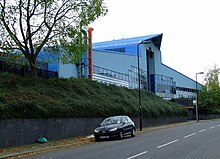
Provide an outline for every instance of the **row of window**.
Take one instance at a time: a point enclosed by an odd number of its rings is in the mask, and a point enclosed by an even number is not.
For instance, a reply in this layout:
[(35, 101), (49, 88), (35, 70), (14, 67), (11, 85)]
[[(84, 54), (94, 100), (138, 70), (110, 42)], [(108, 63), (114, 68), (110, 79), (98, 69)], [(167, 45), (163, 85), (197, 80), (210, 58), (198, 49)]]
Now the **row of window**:
[[(195, 99), (196, 97), (197, 96), (188, 95), (189, 100), (190, 99)], [(179, 98), (188, 98), (186, 97), (182, 94), (179, 94)]]
[(176, 87), (176, 90), (181, 91), (189, 92), (196, 93), (196, 89), (189, 88), (181, 87)]
[(196, 89), (187, 88), (181, 87), (172, 87), (167, 85), (157, 84), (157, 92), (169, 93), (167, 92), (174, 94), (176, 94), (176, 91), (182, 91), (187, 92), (196, 93)]
[(158, 84), (170, 86), (175, 86), (176, 84), (173, 80), (173, 78), (171, 77), (160, 75), (155, 75), (155, 82)]
[(110, 51), (121, 52), (125, 53), (125, 48), (113, 48), (111, 49), (106, 49), (104, 50)]

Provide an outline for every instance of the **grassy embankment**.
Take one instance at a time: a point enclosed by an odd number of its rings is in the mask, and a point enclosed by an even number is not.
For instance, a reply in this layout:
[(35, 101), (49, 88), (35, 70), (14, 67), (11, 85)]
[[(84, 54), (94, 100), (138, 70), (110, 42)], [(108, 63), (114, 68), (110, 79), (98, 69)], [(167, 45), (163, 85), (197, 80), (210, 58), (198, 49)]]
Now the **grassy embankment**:
[[(0, 119), (19, 118), (59, 118), (82, 117), (102, 117), (125, 114), (134, 117), (139, 115), (138, 98), (138, 92), (139, 91), (120, 87), (113, 85), (107, 85), (98, 83), (94, 81), (83, 79), (38, 79), (32, 82), (32, 78), (15, 76), (7, 73), (0, 73)], [(144, 117), (151, 117), (155, 118), (163, 116), (180, 116), (187, 115), (187, 110), (184, 108), (176, 104), (162, 100), (151, 93), (145, 91), (141, 91), (141, 97)]]

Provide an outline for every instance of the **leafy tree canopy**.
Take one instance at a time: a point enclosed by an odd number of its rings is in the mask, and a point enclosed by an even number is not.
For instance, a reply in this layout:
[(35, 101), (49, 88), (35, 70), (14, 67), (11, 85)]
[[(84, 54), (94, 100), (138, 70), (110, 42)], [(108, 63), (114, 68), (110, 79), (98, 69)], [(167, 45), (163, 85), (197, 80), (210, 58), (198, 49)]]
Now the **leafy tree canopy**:
[[(0, 48), (1, 58), (7, 60), (17, 58), (25, 57), (33, 71), (36, 66), (36, 60), (40, 52), (44, 48), (51, 54), (55, 54), (60, 53), (59, 58), (66, 63), (74, 63), (79, 59), (80, 55), (86, 49), (84, 44), (85, 40), (83, 33), (87, 30), (88, 25), (100, 16), (104, 16), (107, 12), (107, 8), (103, 2), (105, 0), (9, 0), (0, 0)], [(11, 56), (12, 52), (16, 53), (16, 56)]]
[(210, 70), (205, 74), (205, 79), (204, 77), (205, 82), (205, 86), (202, 91), (201, 91), (199, 96), (200, 98), (199, 105), (201, 106), (201, 110), (205, 113), (220, 113), (220, 78), (219, 80), (220, 74), (220, 68), (216, 67), (218, 66), (216, 64), (212, 69), (208, 69)]
[(219, 80), (220, 74), (220, 68), (217, 67), (217, 65), (214, 65), (213, 69), (209, 69), (209, 70), (205, 76), (205, 86), (208, 91), (213, 91), (215, 92), (220, 90), (220, 78)]

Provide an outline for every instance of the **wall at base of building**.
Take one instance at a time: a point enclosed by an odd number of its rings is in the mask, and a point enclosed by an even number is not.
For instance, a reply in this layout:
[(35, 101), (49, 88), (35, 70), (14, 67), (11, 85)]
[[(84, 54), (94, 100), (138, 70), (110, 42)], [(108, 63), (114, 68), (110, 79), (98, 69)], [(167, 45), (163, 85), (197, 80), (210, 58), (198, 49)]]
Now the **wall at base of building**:
[[(39, 137), (45, 137), (49, 140), (53, 140), (72, 137), (81, 136), (92, 134), (95, 127), (100, 124), (103, 118), (71, 118), (59, 119), (53, 118), (55, 119), (16, 119), (0, 120), (0, 147), (8, 147), (21, 145), (35, 143)], [(188, 117), (164, 117), (162, 118), (152, 118), (154, 119), (147, 118), (143, 118), (143, 127), (146, 127), (159, 125), (173, 123), (186, 121)], [(137, 117), (132, 118), (135, 123), (137, 128), (139, 128), (139, 118)]]

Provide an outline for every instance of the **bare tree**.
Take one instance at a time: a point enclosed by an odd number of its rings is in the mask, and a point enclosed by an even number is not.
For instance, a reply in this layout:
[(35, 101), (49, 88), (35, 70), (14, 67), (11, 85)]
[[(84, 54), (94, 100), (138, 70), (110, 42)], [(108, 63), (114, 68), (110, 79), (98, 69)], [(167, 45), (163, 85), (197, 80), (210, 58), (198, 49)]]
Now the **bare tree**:
[(31, 69), (33, 79), (37, 77), (36, 68), (36, 61), (38, 56), (42, 49), (46, 49), (49, 55), (58, 54), (60, 59), (67, 63), (72, 63), (77, 61), (85, 48), (84, 43), (83, 30), (86, 30), (89, 24), (99, 17), (104, 15), (107, 13), (107, 9), (103, 1), (105, 0), (9, 0), (0, 0), (0, 48), (1, 58), (8, 60), (12, 58), (18, 58), (17, 60), (21, 58), (26, 59)]

